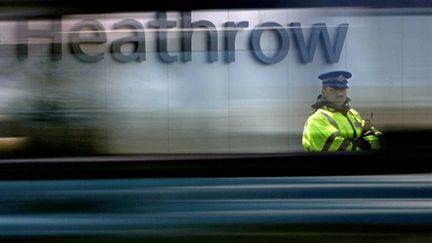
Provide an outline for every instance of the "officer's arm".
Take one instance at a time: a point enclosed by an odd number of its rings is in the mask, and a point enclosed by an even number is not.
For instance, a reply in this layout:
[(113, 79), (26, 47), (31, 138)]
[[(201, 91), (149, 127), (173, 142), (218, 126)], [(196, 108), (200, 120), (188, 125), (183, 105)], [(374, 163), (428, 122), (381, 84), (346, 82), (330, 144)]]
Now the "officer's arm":
[(362, 120), (363, 130), (361, 138), (364, 141), (369, 145), (370, 149), (375, 150), (382, 148), (382, 142), (383, 144), (382, 137), (382, 133), (374, 128), (372, 125), (373, 124), (368, 124), (368, 121)]
[(352, 142), (340, 136), (339, 132), (333, 125), (329, 123), (327, 119), (321, 115), (315, 114), (309, 118), (305, 125), (303, 136), (303, 145), (306, 151), (312, 151), (316, 152), (325, 151), (352, 151), (359, 149)]
[(372, 129), (364, 132), (362, 138), (365, 141), (370, 145), (370, 149), (375, 150), (382, 148), (383, 141), (382, 140), (382, 133), (372, 127)]
[(383, 141), (382, 137), (382, 133), (374, 128), (372, 122), (372, 113), (370, 119), (362, 119), (361, 115), (356, 111), (353, 109), (351, 109), (352, 114), (356, 117), (356, 119), (361, 121), (361, 124), (363, 129), (361, 135), (361, 137), (356, 141), (358, 146), (363, 150), (374, 150), (382, 148)]

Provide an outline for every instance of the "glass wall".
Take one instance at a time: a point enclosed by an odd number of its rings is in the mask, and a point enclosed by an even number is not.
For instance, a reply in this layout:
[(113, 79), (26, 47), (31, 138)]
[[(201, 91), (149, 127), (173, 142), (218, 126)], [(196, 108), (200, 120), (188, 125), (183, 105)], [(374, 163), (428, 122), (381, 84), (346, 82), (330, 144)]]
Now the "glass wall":
[(430, 68), (432, 48), (432, 10), (400, 9), (317, 8), (297, 9), (285, 9), (123, 13), (63, 16), (58, 19), (0, 21), (0, 50), (0, 151), (10, 156), (47, 156), (117, 154), (248, 153), (291, 153), (303, 151), (300, 140), (304, 123), (321, 88), (321, 81), (316, 77), (321, 73), (334, 70), (347, 70), (353, 73), (349, 95), (352, 105), (366, 118), (373, 111), (375, 126), (384, 133), (401, 130), (432, 129), (432, 72)]

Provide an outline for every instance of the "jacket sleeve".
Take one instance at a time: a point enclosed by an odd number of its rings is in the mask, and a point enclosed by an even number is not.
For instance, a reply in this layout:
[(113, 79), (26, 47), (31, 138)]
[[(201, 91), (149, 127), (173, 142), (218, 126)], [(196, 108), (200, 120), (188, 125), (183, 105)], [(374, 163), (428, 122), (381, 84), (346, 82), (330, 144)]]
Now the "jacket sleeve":
[(367, 141), (370, 146), (371, 150), (376, 150), (381, 149), (383, 144), (382, 137), (382, 133), (372, 127), (368, 134), (368, 131), (364, 131), (362, 138), (366, 141)]
[(340, 136), (339, 131), (322, 115), (318, 111), (311, 116), (307, 120), (304, 127), (302, 140), (303, 146), (306, 151), (316, 152), (327, 151), (349, 151), (358, 150), (360, 149), (350, 141)]
[(358, 112), (352, 109), (353, 114), (357, 117), (357, 119), (361, 120), (361, 124), (363, 128), (361, 135), (361, 139), (367, 143), (368, 145), (366, 150), (376, 150), (382, 148), (383, 144), (382, 133), (374, 128), (372, 124), (366, 125), (366, 121), (362, 118)]

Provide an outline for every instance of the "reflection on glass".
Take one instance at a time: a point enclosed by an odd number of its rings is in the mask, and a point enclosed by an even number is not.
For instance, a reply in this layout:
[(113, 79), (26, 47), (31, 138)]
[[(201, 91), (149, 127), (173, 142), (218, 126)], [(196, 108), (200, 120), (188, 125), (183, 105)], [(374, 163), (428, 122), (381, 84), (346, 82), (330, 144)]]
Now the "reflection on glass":
[(178, 12), (154, 12), (64, 16), (56, 20), (1, 21), (2, 37), (0, 48), (0, 129), (0, 152), (15, 156), (41, 156), (115, 154), (222, 153), (270, 153), (303, 151), (301, 141), (303, 126), (320, 85), (317, 75), (330, 70), (351, 70), (353, 74), (350, 95), (358, 111), (362, 114), (374, 113), (374, 123), (385, 134), (390, 131), (431, 128), (431, 107), (430, 56), (432, 33), (428, 24), (432, 19), (425, 9), (418, 15), (398, 9), (398, 14), (391, 14), (392, 10), (367, 10), (331, 8), (321, 9), (302, 9), (233, 10)]

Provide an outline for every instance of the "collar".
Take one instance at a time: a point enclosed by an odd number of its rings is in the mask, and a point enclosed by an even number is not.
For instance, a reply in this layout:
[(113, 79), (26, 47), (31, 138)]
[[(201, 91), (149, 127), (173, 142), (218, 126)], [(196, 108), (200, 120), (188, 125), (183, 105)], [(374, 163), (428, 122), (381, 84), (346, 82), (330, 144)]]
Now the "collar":
[(315, 104), (311, 105), (313, 112), (321, 108), (326, 108), (329, 110), (344, 113), (342, 114), (346, 114), (350, 108), (349, 101), (350, 103), (351, 99), (347, 97), (346, 100), (341, 108), (339, 108), (335, 107), (334, 103), (331, 102), (326, 99), (320, 94), (317, 98), (317, 100)]

